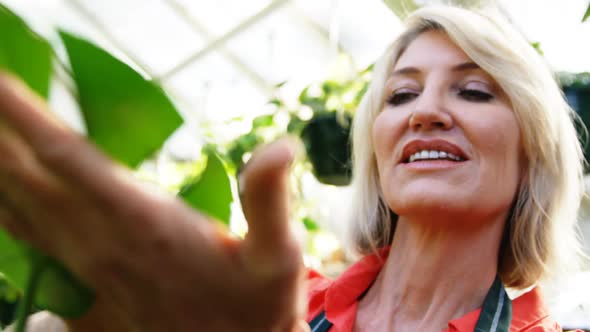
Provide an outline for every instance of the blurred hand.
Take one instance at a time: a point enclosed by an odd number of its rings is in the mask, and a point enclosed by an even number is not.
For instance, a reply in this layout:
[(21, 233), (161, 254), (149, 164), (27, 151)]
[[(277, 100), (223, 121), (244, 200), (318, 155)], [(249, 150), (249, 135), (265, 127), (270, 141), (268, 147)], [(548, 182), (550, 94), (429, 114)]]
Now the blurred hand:
[(288, 171), (294, 155), (293, 141), (281, 140), (257, 152), (241, 174), (242, 207), (251, 229), (244, 240), (236, 239), (176, 198), (147, 188), (136, 180), (129, 170), (113, 162), (85, 139), (69, 129), (52, 115), (43, 101), (12, 76), (0, 73), (0, 224), (10, 233), (59, 260), (97, 293), (96, 303), (87, 315), (69, 324), (73, 331), (301, 331), (309, 329), (303, 321), (306, 305), (303, 287), (303, 268), (300, 250), (288, 227)]

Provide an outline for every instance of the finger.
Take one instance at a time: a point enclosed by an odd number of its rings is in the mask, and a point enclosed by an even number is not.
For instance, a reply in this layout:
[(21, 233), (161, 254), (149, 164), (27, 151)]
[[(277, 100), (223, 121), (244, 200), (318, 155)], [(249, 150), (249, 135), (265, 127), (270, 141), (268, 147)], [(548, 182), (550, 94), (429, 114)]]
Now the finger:
[[(86, 140), (66, 127), (48, 111), (43, 101), (33, 93), (21, 82), (9, 75), (0, 73), (0, 124), (6, 128), (0, 128), (0, 150), (11, 151), (16, 158), (0, 161), (0, 178), (8, 173), (18, 174), (19, 186), (0, 188), (0, 192), (13, 196), (18, 193), (16, 189), (22, 189), (19, 197), (28, 201), (35, 199), (34, 204), (19, 204), (15, 208), (27, 208), (23, 212), (39, 226), (55, 225), (55, 231), (63, 232), (66, 238), (74, 240), (70, 234), (76, 234), (79, 241), (94, 239), (101, 234), (103, 240), (119, 234), (123, 237), (134, 233), (140, 226), (147, 232), (148, 222), (156, 219), (146, 214), (149, 210), (146, 206), (152, 207), (161, 200), (162, 193), (145, 190), (125, 168), (118, 166)], [(61, 190), (42, 190), (54, 187), (47, 184), (44, 180), (53, 178), (60, 180)], [(125, 219), (125, 223), (105, 223), (104, 219), (92, 217), (98, 214), (113, 216), (109, 220)], [(31, 214), (48, 211), (41, 220), (53, 215), (53, 223), (41, 222)], [(30, 150), (32, 158), (23, 158), (21, 151)], [(18, 140), (15, 136), (25, 143), (18, 149), (14, 149)], [(82, 214), (77, 217), (71, 217), (77, 211)], [(85, 218), (84, 223), (77, 222), (80, 218)], [(45, 170), (48, 176), (39, 176)], [(66, 230), (63, 226), (73, 226)], [(16, 135), (8, 135), (12, 131)]]
[[(22, 216), (34, 228), (36, 233), (40, 234), (47, 238), (53, 238), (58, 225), (66, 224), (67, 218), (62, 218), (64, 212), (71, 208), (73, 202), (66, 197), (77, 197), (69, 194), (61, 182), (41, 165), (28, 146), (11, 128), (7, 127), (0, 120), (0, 154), (3, 158), (0, 162), (0, 194), (6, 202), (10, 202), (12, 208)], [(57, 222), (48, 222), (52, 219)]]
[(304, 320), (298, 320), (292, 332), (311, 332), (311, 330), (309, 324)]
[(39, 249), (43, 250), (47, 250), (47, 245), (43, 238), (37, 235), (31, 224), (22, 214), (15, 210), (7, 200), (0, 196), (0, 227), (2, 228), (14, 239), (25, 242)]
[(248, 222), (249, 230), (243, 243), (244, 253), (249, 262), (254, 265), (259, 273), (273, 273), (276, 268), (280, 268), (281, 263), (293, 264), (288, 255), (299, 255), (298, 251), (293, 253), (295, 244), (289, 229), (289, 199), (288, 176), (290, 166), (295, 156), (296, 146), (292, 139), (282, 139), (256, 153), (240, 175), (240, 188), (243, 211)]
[(65, 180), (87, 189), (115, 206), (126, 198), (136, 195), (142, 190), (138, 184), (132, 180), (128, 170), (116, 164), (109, 158), (81, 136), (71, 130), (49, 112), (44, 101), (36, 95), (23, 83), (9, 74), (0, 72), (0, 122), (2, 120), (28, 143), (40, 162), (57, 175), (61, 176)]
[(2, 118), (34, 147), (45, 147), (52, 144), (53, 141), (71, 132), (66, 126), (48, 111), (45, 101), (28, 88), (22, 81), (10, 74), (5, 72), (0, 72), (0, 110)]
[[(0, 119), (0, 155), (2, 159), (0, 162), (0, 192), (4, 192), (6, 195), (11, 196), (19, 191), (25, 191), (26, 196), (32, 196), (42, 197), (49, 200), (53, 200), (62, 188), (57, 178), (51, 175), (40, 163), (34, 155), (28, 145), (10, 128), (6, 126)], [(53, 206), (58, 209), (62, 206)]]
[[(0, 163), (0, 226), (6, 230), (14, 238), (22, 241), (31, 242), (33, 230), (32, 225), (22, 217), (22, 211), (17, 208), (18, 205), (22, 206), (25, 200), (21, 191), (22, 186), (18, 183), (18, 179), (24, 176), (24, 167), (26, 163), (27, 147), (23, 145), (11, 131), (0, 122), (0, 155), (3, 159)], [(14, 217), (16, 213), (20, 214), (19, 218)]]
[(20, 240), (24, 240), (30, 232), (28, 231), (23, 223), (19, 223), (14, 216), (14, 215), (6, 205), (6, 201), (0, 197), (0, 226), (4, 229), (15, 238)]

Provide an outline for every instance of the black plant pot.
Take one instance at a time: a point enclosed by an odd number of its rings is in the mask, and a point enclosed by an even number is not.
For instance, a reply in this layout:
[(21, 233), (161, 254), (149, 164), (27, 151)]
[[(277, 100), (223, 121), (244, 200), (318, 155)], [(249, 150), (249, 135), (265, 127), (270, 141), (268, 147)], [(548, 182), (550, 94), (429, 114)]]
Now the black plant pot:
[(321, 113), (316, 113), (312, 119), (306, 124), (302, 131), (301, 136), (305, 146), (308, 157), (313, 166), (313, 172), (316, 177), (321, 183), (339, 186), (344, 186), (349, 184), (351, 179), (351, 155), (349, 138), (352, 119), (350, 115), (346, 114), (338, 114), (334, 112), (323, 112)]
[[(578, 114), (586, 127), (590, 130), (590, 84), (585, 84), (587, 85), (577, 83), (568, 86), (564, 86), (563, 89), (565, 95), (568, 103)], [(578, 126), (576, 129), (578, 130), (579, 136), (585, 138), (587, 141), (582, 141), (585, 159), (590, 160), (590, 144), (589, 137), (585, 137), (583, 134), (583, 130)], [(590, 171), (587, 167), (586, 171)]]

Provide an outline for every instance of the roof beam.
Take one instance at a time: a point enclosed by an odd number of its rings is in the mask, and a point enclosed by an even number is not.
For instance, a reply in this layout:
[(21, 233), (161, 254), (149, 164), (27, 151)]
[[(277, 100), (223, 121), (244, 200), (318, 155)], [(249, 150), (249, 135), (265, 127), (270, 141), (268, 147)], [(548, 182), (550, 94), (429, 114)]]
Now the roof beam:
[(99, 31), (102, 33), (106, 40), (121, 51), (140, 69), (152, 79), (154, 71), (147, 64), (143, 62), (123, 43), (119, 41), (106, 25), (78, 0), (68, 0), (67, 3)]
[(270, 4), (257, 13), (241, 22), (229, 31), (221, 36), (211, 41), (208, 45), (179, 63), (167, 72), (159, 76), (158, 81), (165, 81), (195, 61), (196, 61), (209, 53), (219, 48), (229, 40), (235, 37), (265, 17), (277, 10), (290, 1), (291, 0), (273, 0)]
[[(264, 78), (253, 70), (237, 56), (223, 45), (219, 47), (218, 51), (251, 80), (262, 90), (268, 93), (274, 93), (274, 86)], [(188, 9), (176, 0), (167, 0), (166, 3), (175, 11), (177, 15), (184, 19), (189, 24), (190, 24), (194, 31), (204, 36), (209, 43), (214, 39), (214, 34), (210, 31), (193, 16), (195, 15), (190, 15)]]

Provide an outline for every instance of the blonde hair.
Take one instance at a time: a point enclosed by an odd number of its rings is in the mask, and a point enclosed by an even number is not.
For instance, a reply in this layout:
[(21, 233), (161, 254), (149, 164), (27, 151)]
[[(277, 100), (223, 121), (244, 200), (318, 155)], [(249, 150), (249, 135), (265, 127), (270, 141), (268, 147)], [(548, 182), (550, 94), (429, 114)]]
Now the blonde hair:
[(499, 256), (498, 273), (507, 286), (520, 289), (528, 287), (549, 276), (575, 265), (582, 250), (576, 232), (577, 213), (583, 192), (583, 155), (573, 122), (577, 117), (567, 104), (555, 79), (540, 55), (510, 24), (494, 11), (475, 11), (446, 6), (438, 6), (419, 9), (407, 18), (405, 31), (388, 49), (375, 66), (373, 80), (356, 113), (353, 128), (353, 184), (354, 198), (350, 236), (356, 252), (364, 255), (391, 243), (397, 219), (383, 199), (380, 187), (371, 132), (374, 120), (384, 106), (385, 84), (397, 60), (412, 41), (424, 31), (442, 31), (477, 64), (494, 78), (509, 98), (521, 132), (525, 163), (525, 172), (509, 217)]

